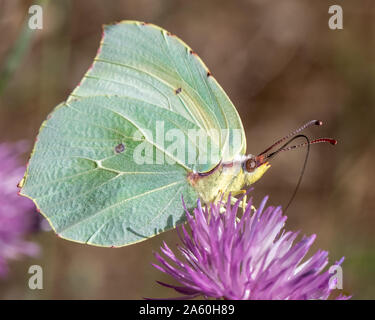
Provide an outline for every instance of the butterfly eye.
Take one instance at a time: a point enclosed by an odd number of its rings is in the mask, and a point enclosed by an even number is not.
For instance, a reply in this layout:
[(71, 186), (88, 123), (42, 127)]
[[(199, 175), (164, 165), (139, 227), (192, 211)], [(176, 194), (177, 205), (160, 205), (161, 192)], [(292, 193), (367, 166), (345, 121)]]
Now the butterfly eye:
[(245, 167), (247, 172), (251, 172), (255, 170), (257, 166), (257, 163), (255, 157), (253, 157), (249, 159), (245, 162)]

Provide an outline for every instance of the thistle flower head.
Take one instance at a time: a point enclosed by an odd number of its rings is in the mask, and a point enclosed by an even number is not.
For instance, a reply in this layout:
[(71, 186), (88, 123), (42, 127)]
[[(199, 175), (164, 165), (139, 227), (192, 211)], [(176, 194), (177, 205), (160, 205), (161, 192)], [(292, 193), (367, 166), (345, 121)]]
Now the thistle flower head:
[[(328, 279), (332, 276), (328, 271), (323, 271), (328, 263), (328, 252), (319, 250), (308, 259), (304, 259), (315, 239), (315, 235), (304, 237), (295, 243), (298, 233), (283, 230), (287, 217), (282, 214), (281, 207), (266, 206), (267, 196), (261, 203), (258, 209), (253, 212), (251, 199), (243, 213), (242, 217), (238, 218), (239, 199), (232, 207), (230, 195), (228, 201), (224, 207), (222, 203), (212, 204), (208, 207), (202, 207), (199, 200), (193, 216), (186, 210), (187, 221), (192, 233), (189, 233), (183, 225), (179, 234), (182, 244), (177, 247), (183, 258), (177, 257), (165, 242), (161, 248), (164, 257), (155, 252), (156, 258), (161, 265), (153, 264), (157, 269), (174, 277), (182, 286), (174, 286), (159, 282), (163, 285), (174, 289), (188, 298), (202, 295), (206, 297), (233, 299), (327, 299), (331, 292)], [(225, 208), (225, 212), (221, 212), (221, 208)], [(336, 264), (341, 264), (342, 260)]]
[(18, 158), (24, 151), (25, 145), (23, 142), (13, 144), (8, 144), (4, 143), (0, 144), (0, 276), (6, 276), (8, 269), (7, 260), (19, 258), (22, 255), (28, 255), (33, 256), (37, 254), (39, 250), (38, 246), (33, 243), (24, 240), (23, 237), (28, 233), (34, 230), (38, 217), (31, 211), (35, 211), (33, 203), (28, 199), (17, 196), (17, 184), (23, 176), (25, 168), (19, 165)]

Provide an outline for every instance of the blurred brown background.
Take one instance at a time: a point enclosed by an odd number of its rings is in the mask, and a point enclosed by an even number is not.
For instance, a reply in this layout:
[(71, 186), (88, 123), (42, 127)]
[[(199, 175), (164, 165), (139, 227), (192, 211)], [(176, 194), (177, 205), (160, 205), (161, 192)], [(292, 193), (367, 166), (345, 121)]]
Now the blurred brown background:
[[(248, 141), (248, 152), (258, 153), (276, 139), (310, 119), (322, 119), (326, 126), (310, 128), (307, 132), (310, 137), (331, 136), (339, 140), (338, 146), (322, 145), (313, 146), (305, 175), (297, 196), (288, 211), (287, 230), (301, 230), (302, 234), (318, 234), (312, 250), (323, 249), (330, 251), (330, 264), (344, 256), (344, 294), (352, 294), (355, 299), (375, 299), (375, 253), (374, 176), (375, 64), (375, 4), (373, 0), (335, 0), (331, 1), (293, 0), (244, 0), (240, 1), (214, 0), (187, 1), (179, 0), (109, 0), (43, 1), (43, 30), (25, 31), (24, 25), (32, 1), (0, 0), (0, 28), (2, 35), (0, 46), (0, 71), (7, 66), (15, 44), (19, 43), (14, 70), (9, 77), (0, 79), (0, 141), (14, 141), (27, 138), (32, 143), (41, 123), (54, 106), (63, 101), (77, 84), (91, 63), (100, 41), (102, 24), (126, 19), (147, 21), (159, 25), (180, 37), (198, 53), (236, 105), (244, 124)], [(155, 261), (152, 254), (165, 239), (172, 247), (178, 242), (175, 230), (138, 244), (118, 249), (99, 248), (76, 244), (58, 238), (51, 232), (41, 233), (31, 238), (41, 245), (44, 254), (38, 259), (27, 259), (12, 263), (10, 277), (0, 281), (0, 298), (73, 299), (103, 298), (108, 299), (139, 299), (143, 297), (167, 297), (176, 295), (172, 291), (158, 286), (154, 280), (171, 281), (150, 265)], [(301, 150), (280, 155), (269, 172), (258, 182), (254, 193), (256, 202), (269, 193), (271, 203), (285, 205), (292, 193), (299, 175), (305, 153)], [(32, 263), (42, 265), (44, 272), (44, 289), (32, 291), (27, 286), (28, 277), (27, 270)], [(328, 29), (328, 7), (334, 4), (342, 5), (344, 13), (344, 30)]]

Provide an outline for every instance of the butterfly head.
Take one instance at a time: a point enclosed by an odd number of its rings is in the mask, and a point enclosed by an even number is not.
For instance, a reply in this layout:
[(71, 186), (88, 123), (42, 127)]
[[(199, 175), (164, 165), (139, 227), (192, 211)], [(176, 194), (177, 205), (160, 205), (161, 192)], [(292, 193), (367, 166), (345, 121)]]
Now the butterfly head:
[[(308, 137), (299, 133), (304, 129), (312, 125), (316, 125), (320, 126), (324, 123), (319, 120), (311, 120), (300, 127), (274, 143), (269, 147), (257, 156), (249, 155), (246, 157), (242, 163), (246, 178), (246, 183), (251, 184), (255, 182), (263, 176), (263, 175), (270, 167), (269, 161), (281, 152), (292, 150), (302, 147), (308, 147), (308, 151), (311, 144), (322, 143), (329, 143), (334, 145), (338, 142), (334, 139), (328, 138), (321, 138), (310, 141)], [(303, 138), (307, 141), (300, 144), (288, 146), (290, 143), (299, 138)], [(270, 151), (280, 144), (283, 144), (276, 151)], [(306, 164), (307, 156), (306, 158), (304, 168)]]
[(246, 160), (243, 163), (243, 167), (245, 174), (246, 184), (249, 185), (254, 183), (262, 177), (263, 175), (271, 166), (264, 156), (258, 156), (248, 155)]

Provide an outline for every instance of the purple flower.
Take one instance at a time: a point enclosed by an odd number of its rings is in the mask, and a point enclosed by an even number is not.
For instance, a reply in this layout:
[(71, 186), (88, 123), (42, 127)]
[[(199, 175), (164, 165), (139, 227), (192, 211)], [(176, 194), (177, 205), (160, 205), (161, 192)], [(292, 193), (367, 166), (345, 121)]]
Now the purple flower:
[(8, 269), (7, 259), (16, 259), (23, 255), (35, 256), (39, 252), (39, 248), (36, 244), (23, 240), (25, 235), (35, 230), (37, 221), (37, 217), (35, 213), (35, 209), (31, 200), (18, 196), (17, 184), (21, 179), (24, 173), (25, 168), (19, 165), (18, 158), (24, 152), (26, 147), (24, 141), (13, 144), (4, 143), (0, 144), (0, 277), (6, 276)]
[[(187, 220), (191, 230), (191, 236), (183, 225), (179, 234), (182, 243), (178, 249), (183, 258), (178, 258), (166, 244), (162, 245), (161, 250), (165, 257), (154, 253), (160, 265), (153, 264), (157, 269), (174, 277), (182, 286), (174, 286), (159, 282), (160, 284), (174, 289), (188, 298), (200, 296), (229, 299), (327, 299), (332, 291), (329, 286), (329, 280), (332, 275), (327, 271), (323, 271), (328, 262), (328, 252), (319, 250), (310, 258), (302, 261), (317, 236), (304, 237), (298, 242), (294, 244), (298, 232), (286, 232), (283, 228), (287, 217), (282, 215), (281, 207), (265, 207), (268, 197), (264, 198), (258, 209), (254, 212), (251, 208), (252, 199), (247, 206), (241, 218), (237, 216), (240, 199), (232, 207), (230, 195), (224, 212), (220, 213), (220, 209), (224, 207), (222, 203), (210, 204), (210, 209), (206, 207), (202, 208), (200, 201), (194, 211), (195, 219), (186, 211)], [(341, 258), (337, 265), (343, 263)]]

